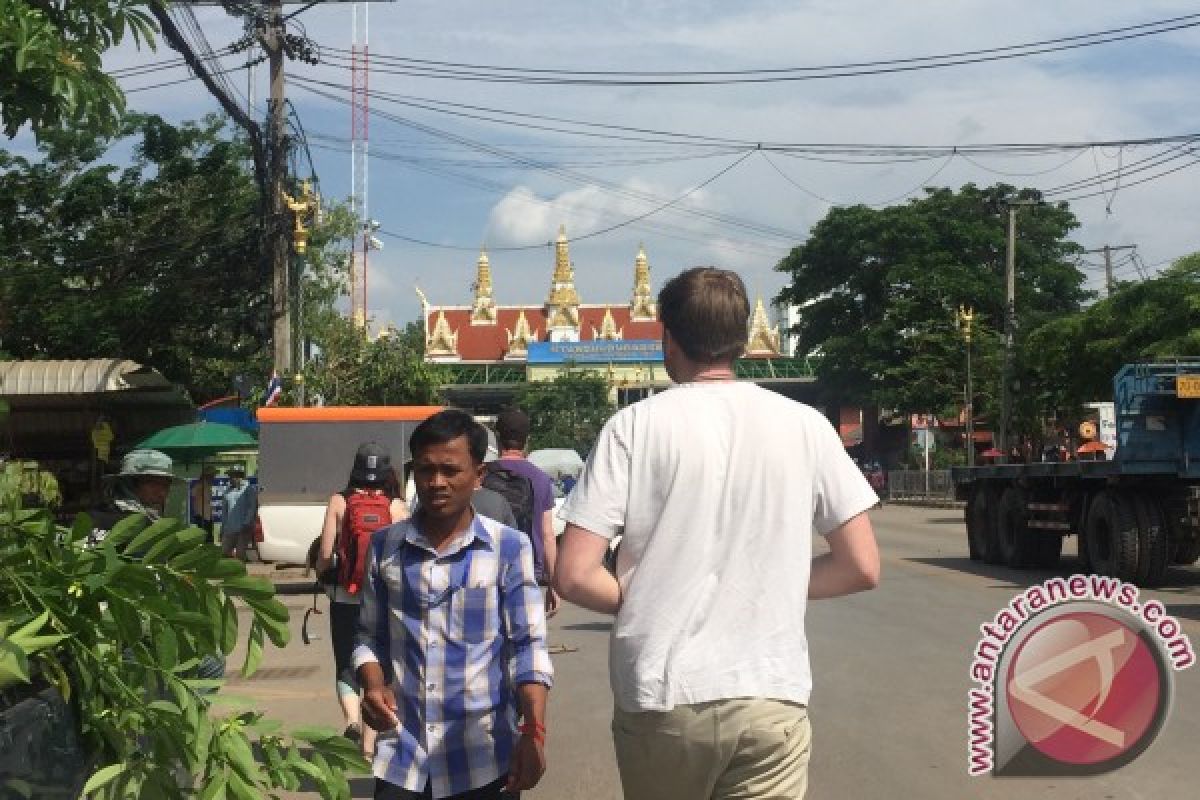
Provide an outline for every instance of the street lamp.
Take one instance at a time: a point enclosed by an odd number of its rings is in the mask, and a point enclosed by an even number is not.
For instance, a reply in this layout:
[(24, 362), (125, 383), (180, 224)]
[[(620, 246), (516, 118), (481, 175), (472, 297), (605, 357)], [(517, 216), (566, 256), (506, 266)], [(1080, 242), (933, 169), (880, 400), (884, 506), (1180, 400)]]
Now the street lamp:
[(974, 424), (971, 349), (972, 326), (974, 313), (971, 307), (959, 306), (957, 313), (957, 318), (964, 340), (966, 352), (966, 394), (965, 403), (967, 450), (966, 454), (968, 467), (974, 466)]

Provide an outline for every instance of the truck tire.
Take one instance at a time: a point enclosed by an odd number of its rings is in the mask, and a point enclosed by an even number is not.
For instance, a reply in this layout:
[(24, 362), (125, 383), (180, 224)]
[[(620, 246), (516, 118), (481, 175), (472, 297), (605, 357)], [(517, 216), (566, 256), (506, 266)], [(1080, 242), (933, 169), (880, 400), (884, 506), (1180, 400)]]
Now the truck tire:
[(1002, 563), (1013, 568), (1022, 568), (1030, 566), (1034, 561), (1037, 544), (1036, 535), (1027, 525), (1028, 517), (1025, 492), (1017, 487), (1009, 487), (1004, 491), (998, 507), (996, 533)]
[(1085, 539), (1090, 567), (1094, 573), (1130, 582), (1136, 581), (1138, 563), (1139, 533), (1136, 515), (1133, 505), (1123, 493), (1112, 490), (1104, 490), (1092, 501), (1088, 513)]
[(1137, 494), (1130, 494), (1129, 498), (1133, 502), (1139, 530), (1137, 581), (1138, 586), (1155, 587), (1162, 584), (1171, 559), (1172, 552), (1170, 547), (1168, 530), (1159, 499), (1151, 495)]
[(1034, 566), (1046, 569), (1054, 569), (1058, 567), (1061, 556), (1064, 536), (1051, 532), (1039, 530), (1036, 534), (1037, 540), (1036, 544)]
[(1185, 566), (1193, 564), (1200, 556), (1200, 541), (1185, 541), (1177, 544), (1173, 549), (1173, 554), (1172, 563)]
[(982, 486), (972, 494), (973, 500), (970, 510), (972, 521), (968, 523), (968, 536), (974, 534), (981, 559), (988, 564), (1000, 564), (999, 550), (994, 523), (994, 510), (997, 505), (997, 497), (994, 491)]

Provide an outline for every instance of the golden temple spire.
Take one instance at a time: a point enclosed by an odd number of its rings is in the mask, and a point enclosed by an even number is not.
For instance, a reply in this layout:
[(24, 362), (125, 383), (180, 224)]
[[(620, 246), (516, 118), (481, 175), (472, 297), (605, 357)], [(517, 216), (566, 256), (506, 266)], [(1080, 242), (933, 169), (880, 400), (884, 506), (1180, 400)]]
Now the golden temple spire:
[(551, 288), (546, 304), (546, 310), (551, 328), (574, 329), (577, 336), (579, 324), (578, 306), (582, 303), (574, 285), (574, 272), (569, 255), (569, 248), (564, 225), (560, 225), (558, 236), (555, 245), (555, 266)]
[(496, 307), (493, 297), (493, 286), (489, 260), (486, 249), (482, 249), (477, 264), (477, 276), (473, 285), (474, 295), (471, 316), (471, 325), (495, 324), (497, 317)]
[(604, 317), (599, 330), (593, 328), (593, 340), (600, 340), (617, 341), (623, 339), (623, 329), (618, 328), (614, 319), (611, 308), (606, 308)]
[(633, 295), (630, 306), (631, 314), (631, 320), (637, 321), (656, 320), (656, 306), (651, 292), (650, 279), (650, 271), (644, 246), (639, 243), (639, 249), (635, 261), (635, 269)]
[(529, 342), (535, 341), (535, 336), (530, 326), (524, 310), (521, 310), (512, 330), (506, 330), (508, 341), (508, 346), (506, 358), (513, 359), (524, 359), (527, 354)]
[(746, 351), (746, 356), (777, 356), (781, 355), (779, 325), (771, 327), (761, 295), (757, 300), (751, 321)]
[(443, 310), (439, 310), (436, 322), (426, 342), (426, 355), (434, 360), (458, 359), (457, 349), (458, 333), (452, 330)]

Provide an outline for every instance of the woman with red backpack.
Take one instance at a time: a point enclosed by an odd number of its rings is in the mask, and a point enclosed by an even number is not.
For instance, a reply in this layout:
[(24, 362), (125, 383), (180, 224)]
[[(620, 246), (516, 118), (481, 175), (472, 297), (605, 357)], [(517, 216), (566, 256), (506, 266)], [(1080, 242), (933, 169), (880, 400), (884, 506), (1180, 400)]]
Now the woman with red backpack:
[(336, 672), (336, 691), (346, 724), (344, 736), (360, 742), (364, 756), (369, 760), (374, 756), (375, 731), (361, 724), (359, 687), (352, 660), (366, 554), (371, 536), (375, 531), (408, 517), (408, 512), (386, 449), (375, 442), (365, 442), (358, 447), (346, 489), (331, 496), (327, 506), (316, 565), (318, 576), (336, 571), (336, 578), (331, 587), (330, 624)]

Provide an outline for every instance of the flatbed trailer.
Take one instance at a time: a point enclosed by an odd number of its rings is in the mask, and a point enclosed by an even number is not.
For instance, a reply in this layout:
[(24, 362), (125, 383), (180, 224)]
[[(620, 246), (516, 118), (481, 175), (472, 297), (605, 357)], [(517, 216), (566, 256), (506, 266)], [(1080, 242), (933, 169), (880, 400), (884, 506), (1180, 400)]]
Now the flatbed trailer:
[(1171, 564), (1191, 564), (1200, 556), (1200, 359), (1177, 359), (1124, 366), (1114, 378), (1114, 404), (1117, 420), (1118, 447), (1113, 459), (989, 465), (951, 470), (957, 497), (966, 501), (964, 512), (971, 559), (1018, 568), (1030, 567), (1053, 568), (1059, 562), (1065, 537), (1076, 536), (1081, 560), (1088, 571), (1111, 576), (1142, 586), (1159, 585)]

